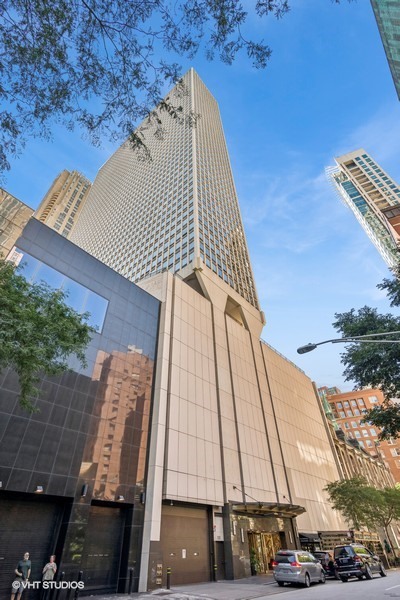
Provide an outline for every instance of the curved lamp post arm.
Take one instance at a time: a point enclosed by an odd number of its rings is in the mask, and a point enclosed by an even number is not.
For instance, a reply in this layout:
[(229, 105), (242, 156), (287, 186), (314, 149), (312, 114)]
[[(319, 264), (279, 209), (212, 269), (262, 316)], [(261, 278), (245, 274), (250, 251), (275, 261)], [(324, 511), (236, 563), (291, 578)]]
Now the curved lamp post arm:
[(296, 350), (300, 354), (308, 353), (312, 351), (318, 346), (328, 343), (350, 343), (354, 342), (363, 343), (369, 342), (367, 343), (400, 343), (400, 339), (392, 339), (388, 340), (384, 339), (370, 339), (382, 336), (394, 335), (398, 334), (400, 337), (400, 331), (393, 331), (391, 332), (377, 333), (358, 336), (331, 339), (327, 340), (317, 343), (310, 343), (300, 347)]

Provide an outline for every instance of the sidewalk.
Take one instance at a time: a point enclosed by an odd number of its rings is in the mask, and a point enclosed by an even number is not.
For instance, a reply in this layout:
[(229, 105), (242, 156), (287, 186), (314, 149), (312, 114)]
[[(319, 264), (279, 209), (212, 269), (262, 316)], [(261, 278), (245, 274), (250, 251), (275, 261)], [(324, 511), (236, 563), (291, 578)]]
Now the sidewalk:
[(234, 580), (227, 580), (215, 582), (203, 582), (203, 583), (174, 586), (169, 590), (163, 588), (144, 593), (136, 593), (129, 595), (122, 595), (96, 596), (96, 600), (127, 600), (132, 597), (136, 600), (207, 600), (249, 600), (255, 598), (262, 598), (265, 594), (266, 586), (274, 585), (275, 581), (272, 574), (260, 575), (242, 579)]

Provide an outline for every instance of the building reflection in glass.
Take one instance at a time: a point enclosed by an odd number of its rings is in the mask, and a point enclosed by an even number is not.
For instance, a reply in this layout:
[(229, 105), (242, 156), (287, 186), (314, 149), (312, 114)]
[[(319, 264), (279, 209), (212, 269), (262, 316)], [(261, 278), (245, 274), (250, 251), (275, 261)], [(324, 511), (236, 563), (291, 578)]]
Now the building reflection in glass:
[(92, 379), (99, 382), (99, 389), (95, 399), (91, 430), (85, 448), (80, 476), (86, 482), (91, 481), (94, 499), (114, 501), (118, 496), (123, 496), (125, 500), (132, 501), (133, 486), (144, 486), (145, 467), (151, 398), (151, 390), (154, 368), (154, 360), (143, 354), (143, 350), (129, 345), (128, 352), (114, 351), (110, 353), (98, 351)]

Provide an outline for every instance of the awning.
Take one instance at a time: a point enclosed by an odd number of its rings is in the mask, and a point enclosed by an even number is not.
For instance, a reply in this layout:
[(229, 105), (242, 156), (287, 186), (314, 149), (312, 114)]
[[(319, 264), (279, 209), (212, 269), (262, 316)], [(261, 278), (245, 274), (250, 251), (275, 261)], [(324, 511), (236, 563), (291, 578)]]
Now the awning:
[(299, 532), (299, 535), (300, 543), (304, 544), (317, 543), (321, 543), (321, 539), (317, 533), (305, 533)]
[(244, 513), (248, 515), (261, 516), (273, 516), (282, 518), (285, 517), (293, 518), (307, 511), (301, 506), (284, 503), (254, 502), (246, 503), (240, 504), (232, 503), (232, 511), (239, 513)]

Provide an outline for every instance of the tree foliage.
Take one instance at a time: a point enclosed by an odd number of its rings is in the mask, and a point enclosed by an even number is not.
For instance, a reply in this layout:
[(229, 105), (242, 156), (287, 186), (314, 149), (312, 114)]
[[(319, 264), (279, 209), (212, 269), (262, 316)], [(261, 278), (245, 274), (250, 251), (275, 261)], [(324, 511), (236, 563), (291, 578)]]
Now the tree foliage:
[[(364, 416), (364, 422), (367, 421), (381, 429), (379, 439), (386, 439), (400, 437), (400, 405), (392, 400), (400, 398), (400, 343), (389, 344), (375, 342), (371, 343), (355, 343), (347, 345), (345, 352), (341, 354), (341, 360), (345, 367), (344, 373), (346, 380), (355, 382), (357, 388), (364, 387), (378, 388), (382, 390), (385, 400), (383, 406), (378, 406), (368, 411)], [(335, 314), (334, 328), (345, 337), (378, 333), (399, 332), (397, 336), (387, 336), (387, 339), (400, 339), (400, 317), (392, 314), (379, 314), (377, 309), (365, 306), (357, 311), (353, 309), (347, 312)], [(386, 291), (392, 307), (400, 307), (400, 251), (398, 251), (398, 263), (391, 270), (393, 274), (393, 278), (386, 278), (376, 287)]]
[[(271, 14), (280, 19), (289, 11), (289, 0), (257, 0), (253, 3), (243, 3), (237, 0), (4, 0), (0, 3), (0, 98), (4, 108), (0, 112), (0, 172), (9, 169), (9, 157), (20, 152), (27, 138), (32, 136), (51, 137), (51, 126), (58, 121), (69, 129), (80, 126), (94, 144), (99, 144), (102, 137), (106, 136), (113, 140), (129, 138), (133, 147), (144, 150), (145, 146), (141, 135), (133, 132), (138, 121), (150, 117), (157, 125), (159, 117), (152, 111), (161, 101), (164, 85), (175, 84), (182, 72), (177, 60), (184, 58), (192, 59), (201, 49), (210, 61), (216, 57), (229, 66), (239, 53), (245, 53), (255, 68), (265, 68), (271, 55), (271, 48), (262, 40), (252, 40), (247, 35), (249, 16), (262, 19)], [(173, 118), (178, 118), (182, 110), (177, 98), (161, 105)]]
[(30, 397), (37, 395), (38, 389), (39, 374), (55, 375), (68, 370), (67, 358), (75, 354), (81, 365), (85, 366), (85, 349), (94, 330), (87, 323), (88, 314), (80, 315), (65, 303), (66, 295), (62, 290), (55, 291), (45, 284), (31, 284), (20, 274), (10, 262), (0, 260), (0, 369), (10, 367), (17, 373), (20, 385), (20, 405), (31, 412), (35, 409)]
[(334, 509), (340, 511), (349, 525), (357, 529), (364, 526), (370, 528), (383, 528), (389, 542), (388, 528), (392, 521), (400, 519), (400, 491), (397, 487), (380, 489), (369, 486), (365, 478), (361, 477), (354, 477), (347, 480), (333, 482), (327, 485), (325, 489), (328, 493), (329, 499)]
[[(50, 137), (52, 123), (59, 121), (71, 129), (76, 125), (82, 126), (94, 143), (98, 144), (102, 135), (107, 134), (112, 138), (126, 139), (134, 131), (137, 121), (148, 116), (151, 108), (161, 101), (164, 84), (176, 83), (180, 73), (180, 66), (166, 56), (193, 58), (202, 46), (210, 61), (216, 54), (224, 63), (231, 64), (240, 51), (244, 51), (256, 68), (264, 68), (272, 52), (264, 41), (252, 41), (244, 36), (244, 27), (248, 15), (240, 2), (233, 0), (187, 0), (183, 2), (167, 0), (3, 0), (0, 9), (0, 68), (1, 76), (0, 97), (5, 108), (0, 112), (0, 165), (2, 169), (9, 167), (7, 156), (16, 152), (29, 134)], [(289, 10), (288, 0), (258, 0), (251, 10), (261, 18), (271, 13), (280, 18)], [(179, 115), (179, 103), (175, 100), (166, 107), (172, 115)], [(133, 136), (132, 142), (140, 147), (141, 139)]]

